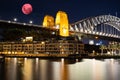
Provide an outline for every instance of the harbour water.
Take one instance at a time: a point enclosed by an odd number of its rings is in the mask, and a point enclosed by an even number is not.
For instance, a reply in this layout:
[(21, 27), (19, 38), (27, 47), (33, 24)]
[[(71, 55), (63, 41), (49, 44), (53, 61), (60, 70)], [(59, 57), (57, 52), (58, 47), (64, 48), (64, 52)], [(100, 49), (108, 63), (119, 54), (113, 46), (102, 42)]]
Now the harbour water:
[(5, 58), (5, 60), (4, 62), (0, 62), (0, 80), (119, 80), (120, 78), (120, 59), (86, 59), (62, 59), (64, 58), (58, 59), (49, 59), (31, 58)]

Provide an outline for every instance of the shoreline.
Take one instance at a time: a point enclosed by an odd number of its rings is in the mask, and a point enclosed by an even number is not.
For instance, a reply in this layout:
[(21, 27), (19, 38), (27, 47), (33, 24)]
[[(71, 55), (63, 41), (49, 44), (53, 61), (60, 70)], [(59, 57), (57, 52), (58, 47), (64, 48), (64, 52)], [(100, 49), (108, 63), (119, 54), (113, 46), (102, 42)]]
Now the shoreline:
[(80, 59), (84, 58), (95, 59), (93, 58), (98, 59), (110, 59), (111, 58), (120, 59), (120, 55), (93, 55), (95, 56), (91, 55), (88, 55), (82, 56), (78, 54), (74, 55), (68, 54), (44, 54), (40, 53), (42, 54), (0, 54), (0, 56), (2, 56), (4, 58), (8, 57), (15, 58), (64, 58), (73, 59), (77, 59), (81, 58)]

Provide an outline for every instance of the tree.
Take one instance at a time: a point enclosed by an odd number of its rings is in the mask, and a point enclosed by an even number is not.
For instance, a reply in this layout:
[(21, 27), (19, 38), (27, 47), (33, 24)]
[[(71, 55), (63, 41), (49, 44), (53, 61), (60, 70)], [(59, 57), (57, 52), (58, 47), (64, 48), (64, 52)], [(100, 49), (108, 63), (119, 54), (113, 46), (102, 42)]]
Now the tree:
[(100, 47), (101, 51), (101, 55), (102, 54), (104, 53), (104, 49), (108, 49), (107, 48), (106, 46), (102, 44)]
[(7, 41), (16, 41), (20, 40), (24, 33), (22, 30), (18, 29), (7, 29), (6, 31), (5, 29), (3, 36), (4, 34), (4, 40)]

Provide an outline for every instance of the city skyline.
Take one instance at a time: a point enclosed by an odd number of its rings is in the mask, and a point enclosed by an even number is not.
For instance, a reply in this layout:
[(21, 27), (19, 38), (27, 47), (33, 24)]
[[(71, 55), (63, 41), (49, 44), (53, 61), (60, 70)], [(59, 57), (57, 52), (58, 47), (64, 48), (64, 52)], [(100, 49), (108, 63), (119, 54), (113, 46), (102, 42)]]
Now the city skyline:
[[(99, 1), (93, 0), (88, 1), (86, 0), (41, 0), (37, 1), (27, 0), (26, 1), (20, 0), (18, 1), (14, 0), (10, 1), (4, 0), (5, 1), (0, 1), (0, 19), (5, 20), (13, 20), (15, 18), (19, 19), (16, 21), (20, 22), (24, 22), (28, 23), (30, 19), (31, 20), (33, 21), (33, 24), (40, 24), (41, 26), (44, 16), (46, 15), (50, 15), (54, 17), (54, 18), (56, 17), (56, 13), (61, 10), (61, 11), (65, 11), (68, 15), (69, 21), (69, 23), (73, 23), (77, 21), (81, 20), (88, 17), (94, 16), (105, 15), (110, 14), (115, 16), (116, 14), (119, 18), (120, 11), (119, 13), (120, 8), (119, 5), (119, 0), (108, 0), (110, 1), (100, 0)], [(25, 3), (29, 3), (31, 4), (33, 8), (33, 12), (31, 14), (27, 15), (23, 14), (21, 9), (22, 7)]]

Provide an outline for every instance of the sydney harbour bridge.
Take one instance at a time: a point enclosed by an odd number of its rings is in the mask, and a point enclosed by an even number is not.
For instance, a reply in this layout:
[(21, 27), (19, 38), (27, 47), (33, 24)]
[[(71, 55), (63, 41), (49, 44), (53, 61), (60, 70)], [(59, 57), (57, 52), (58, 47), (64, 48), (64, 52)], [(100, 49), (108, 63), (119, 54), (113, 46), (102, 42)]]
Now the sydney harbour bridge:
[[(104, 53), (100, 51), (99, 52), (100, 47), (105, 49), (109, 51), (111, 51), (111, 53), (118, 53), (120, 52), (118, 47), (116, 47), (120, 45), (120, 18), (110, 15), (102, 15), (93, 17), (89, 17), (81, 20), (77, 22), (70, 24), (66, 13), (62, 11), (58, 11), (58, 12), (54, 21), (54, 19), (52, 16), (48, 15), (45, 16), (42, 25), (34, 25), (31, 20), (30, 23), (21, 23), (17, 21), (17, 19), (12, 20), (14, 21), (10, 21), (0, 20), (0, 38), (2, 50), (1, 49), (2, 52), (7, 51), (7, 53), (11, 51), (15, 52), (16, 51), (22, 51), (30, 53), (32, 52), (45, 53), (43, 52), (56, 53), (87, 53), (83, 51), (87, 51), (90, 52), (95, 50), (97, 52)], [(88, 43), (84, 43), (85, 39), (89, 41)], [(96, 39), (99, 42), (95, 43)], [(33, 41), (31, 42), (26, 42), (28, 41)], [(15, 43), (11, 43), (12, 42), (10, 41), (14, 42)], [(7, 42), (11, 42), (9, 43), (5, 43)], [(19, 45), (18, 43), (19, 41)]]
[[(86, 35), (93, 36), (97, 36), (102, 38), (103, 39), (109, 39), (114, 41), (114, 40), (119, 42), (120, 40), (120, 18), (116, 17), (117, 16), (107, 15), (99, 15), (101, 16), (90, 17), (86, 18), (74, 23), (70, 24), (69, 24), (67, 20), (68, 26), (68, 30), (69, 33), (67, 34), (70, 34), (66, 36), (68, 36), (72, 35), (73, 36), (77, 36), (81, 38), (81, 36)], [(45, 21), (47, 22), (42, 24), (44, 25), (35, 25), (31, 23), (22, 23), (15, 21), (10, 21), (0, 20), (0, 27), (5, 28), (3, 27), (12, 28), (13, 26), (15, 27), (22, 28), (26, 28), (26, 26), (28, 30), (29, 28), (29, 32), (31, 29), (40, 30), (45, 29), (49, 31), (52, 30), (52, 33), (50, 34), (56, 34), (54, 33), (60, 29), (60, 23), (61, 24), (62, 24), (61, 26), (66, 26), (65, 23), (66, 25), (66, 21), (61, 19), (63, 21), (61, 22), (57, 21), (55, 25), (53, 22), (54, 20), (55, 19), (51, 18), (51, 16), (47, 16), (46, 18), (47, 20), (44, 19), (44, 23)], [(67, 29), (65, 28), (64, 30), (62, 27), (62, 32), (65, 33), (67, 32), (65, 32)], [(12, 25), (11, 27), (8, 27), (8, 26)]]
[(81, 33), (88, 34), (98, 35), (101, 36), (105, 36), (113, 38), (120, 38), (120, 18), (116, 17), (117, 16), (107, 15), (99, 15), (101, 16), (91, 17), (87, 18), (79, 21), (70, 25), (70, 31)]

